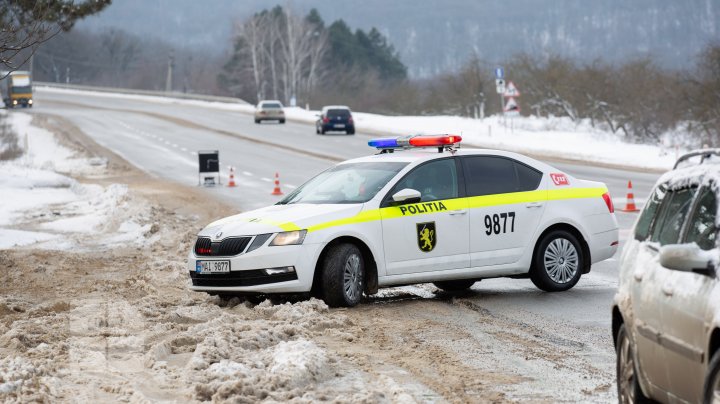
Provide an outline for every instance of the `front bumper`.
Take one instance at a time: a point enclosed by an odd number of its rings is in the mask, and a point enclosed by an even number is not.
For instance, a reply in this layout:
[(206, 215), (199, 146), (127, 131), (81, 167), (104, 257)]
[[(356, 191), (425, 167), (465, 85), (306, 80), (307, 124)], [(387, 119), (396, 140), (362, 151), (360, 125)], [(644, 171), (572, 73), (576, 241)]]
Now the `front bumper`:
[[(197, 257), (192, 250), (188, 255), (187, 269), (190, 279), (190, 289), (196, 291), (216, 292), (279, 293), (296, 293), (309, 292), (312, 286), (316, 260), (322, 250), (323, 244), (303, 244), (288, 246), (265, 246), (251, 252), (232, 257)], [(196, 264), (198, 260), (208, 261), (217, 260), (229, 260), (231, 272), (203, 274), (196, 273)], [(295, 267), (295, 273), (267, 275), (264, 270), (281, 267)]]

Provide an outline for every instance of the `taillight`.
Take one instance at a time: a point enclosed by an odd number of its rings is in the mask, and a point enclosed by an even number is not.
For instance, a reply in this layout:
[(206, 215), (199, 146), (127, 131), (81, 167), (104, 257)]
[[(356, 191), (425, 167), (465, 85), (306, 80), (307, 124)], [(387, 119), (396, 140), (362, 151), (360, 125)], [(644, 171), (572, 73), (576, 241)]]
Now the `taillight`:
[(331, 120), (327, 117), (325, 117), (322, 119), (323, 123), (329, 123), (330, 121)]
[(349, 123), (353, 123), (353, 118), (351, 117), (349, 117), (348, 120)]
[(614, 206), (610, 194), (607, 192), (602, 195), (602, 197), (606, 204), (609, 211), (609, 213), (614, 213)]

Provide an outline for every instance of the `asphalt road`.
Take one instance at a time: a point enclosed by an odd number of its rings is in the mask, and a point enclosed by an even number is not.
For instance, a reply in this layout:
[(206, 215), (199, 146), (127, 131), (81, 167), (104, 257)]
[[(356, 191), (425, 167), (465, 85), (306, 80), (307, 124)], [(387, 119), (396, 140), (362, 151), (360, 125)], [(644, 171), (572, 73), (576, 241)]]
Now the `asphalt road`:
[[(256, 125), (250, 115), (216, 108), (150, 101), (109, 97), (100, 93), (90, 96), (58, 93), (37, 88), (35, 106), (30, 112), (63, 116), (103, 146), (109, 148), (150, 175), (197, 187), (197, 150), (219, 149), (222, 168), (235, 165), (237, 188), (223, 186), (206, 188), (208, 196), (230, 201), (243, 211), (275, 203), (280, 197), (271, 195), (274, 174), (279, 172), (282, 190), (287, 192), (338, 161), (373, 153), (366, 143), (372, 136), (359, 130), (357, 135), (316, 135), (312, 125), (290, 122), (283, 125), (268, 123)], [(523, 329), (529, 324), (548, 333), (549, 349), (557, 344), (558, 349), (567, 350), (567, 341), (580, 341), (577, 370), (571, 365), (557, 371), (556, 377), (585, 377), (588, 372), (604, 383), (614, 378), (614, 356), (610, 339), (610, 306), (617, 284), (617, 257), (594, 265), (591, 273), (583, 277), (575, 289), (559, 294), (540, 293), (528, 280), (495, 279), (482, 281), (473, 287), (473, 294), (464, 298), (471, 305), (481, 304), (482, 308), (507, 324)], [(586, 164), (546, 161), (578, 178), (605, 182), (619, 209), (623, 207), (628, 181), (632, 179), (636, 201), (641, 206), (660, 174), (594, 166)], [(540, 382), (529, 384), (515, 392), (515, 397), (553, 396), (553, 383), (542, 383), (548, 369), (542, 366), (525, 366), (521, 372)], [(615, 210), (621, 229), (621, 248), (637, 215)], [(613, 388), (600, 391), (598, 398), (609, 399), (613, 397)], [(419, 293), (411, 299), (426, 299), (433, 302), (434, 297)], [(573, 376), (573, 371), (584, 369), (579, 376)], [(590, 383), (586, 387), (591, 390), (598, 385)], [(378, 300), (388, 305), (386, 296)], [(404, 293), (397, 301), (408, 299)]]

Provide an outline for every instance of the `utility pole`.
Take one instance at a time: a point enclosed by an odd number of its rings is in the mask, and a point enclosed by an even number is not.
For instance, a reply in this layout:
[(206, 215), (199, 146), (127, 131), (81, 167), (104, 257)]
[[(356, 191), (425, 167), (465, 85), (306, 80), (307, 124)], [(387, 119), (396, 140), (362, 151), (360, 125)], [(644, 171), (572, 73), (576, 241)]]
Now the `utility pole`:
[(168, 68), (166, 80), (166, 92), (171, 92), (172, 90), (173, 71), (174, 65), (174, 50), (171, 50), (169, 55), (168, 64)]

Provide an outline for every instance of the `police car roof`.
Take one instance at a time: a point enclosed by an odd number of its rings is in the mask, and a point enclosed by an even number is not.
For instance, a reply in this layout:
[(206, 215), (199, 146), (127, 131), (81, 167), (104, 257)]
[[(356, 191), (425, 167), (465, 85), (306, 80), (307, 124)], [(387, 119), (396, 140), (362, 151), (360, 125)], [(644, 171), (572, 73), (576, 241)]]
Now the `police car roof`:
[(547, 164), (529, 157), (516, 153), (507, 151), (490, 149), (459, 149), (453, 154), (447, 151), (439, 153), (436, 148), (419, 148), (415, 149), (396, 150), (394, 153), (379, 153), (364, 157), (348, 160), (339, 164), (382, 161), (389, 162), (399, 162), (414, 163), (452, 156), (483, 155), (498, 156), (510, 158), (524, 163), (544, 172), (555, 171), (560, 171)]

